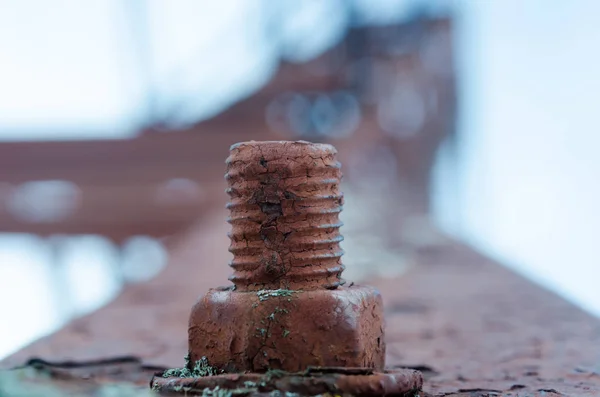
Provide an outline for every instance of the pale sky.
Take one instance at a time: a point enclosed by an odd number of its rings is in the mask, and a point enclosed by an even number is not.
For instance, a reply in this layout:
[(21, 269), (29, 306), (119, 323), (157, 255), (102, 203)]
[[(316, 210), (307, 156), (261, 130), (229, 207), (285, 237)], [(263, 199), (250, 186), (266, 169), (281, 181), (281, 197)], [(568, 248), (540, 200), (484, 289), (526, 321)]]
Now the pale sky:
[(484, 252), (596, 314), (600, 314), (600, 290), (597, 283), (600, 272), (600, 254), (598, 250), (600, 187), (600, 134), (597, 127), (600, 104), (597, 97), (600, 90), (600, 2), (593, 0), (558, 1), (532, 0), (474, 1), (463, 0), (457, 26), (460, 106), (458, 129), (460, 134), (459, 163), (454, 175), (448, 162), (439, 165), (437, 181), (437, 217), (440, 223)]

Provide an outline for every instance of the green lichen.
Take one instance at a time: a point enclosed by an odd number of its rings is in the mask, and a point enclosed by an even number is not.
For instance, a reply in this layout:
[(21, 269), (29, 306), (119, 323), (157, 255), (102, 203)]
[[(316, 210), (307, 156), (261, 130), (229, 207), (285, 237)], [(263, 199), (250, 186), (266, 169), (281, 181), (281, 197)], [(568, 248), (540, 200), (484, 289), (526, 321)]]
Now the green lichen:
[(201, 377), (217, 375), (217, 369), (214, 367), (209, 365), (208, 361), (206, 357), (203, 357), (199, 360), (197, 360), (192, 371), (192, 377)]
[(298, 291), (289, 290), (285, 289), (278, 289), (276, 290), (263, 290), (257, 291), (257, 295), (260, 301), (265, 301), (272, 297), (290, 297), (294, 293)]
[(189, 369), (185, 368), (175, 368), (171, 369), (165, 370), (162, 376), (165, 378), (174, 377), (178, 377), (182, 378), (191, 377), (191, 372)]
[[(282, 392), (278, 390), (274, 390), (270, 392), (270, 396), (273, 397), (296, 397), (300, 396), (299, 394), (286, 391), (284, 392)], [(319, 395), (322, 396), (326, 396), (324, 395)]]
[(232, 390), (222, 389), (218, 387), (216, 387), (213, 389), (207, 388), (203, 390), (202, 395), (204, 397), (230, 397), (234, 394)]
[(281, 309), (278, 307), (276, 307), (273, 313), (272, 313), (266, 318), (269, 320), (274, 321), (275, 319), (276, 314), (287, 314), (290, 312), (286, 309)]
[(274, 379), (282, 378), (288, 374), (288, 372), (282, 370), (276, 369), (269, 369), (264, 376), (264, 381), (266, 382), (270, 382)]
[[(271, 330), (272, 326), (277, 320), (277, 314), (287, 314), (290, 312), (286, 309), (282, 309), (278, 307), (275, 307), (274, 311), (268, 315), (265, 319), (259, 321), (265, 327), (256, 327), (257, 334), (255, 335), (259, 338), (264, 339), (266, 344), (266, 339), (271, 337)], [(264, 343), (262, 347), (266, 346)]]
[(202, 392), (202, 397), (221, 397), (242, 396), (246, 396), (258, 393), (257, 385), (253, 382), (245, 382), (245, 384), (253, 384), (242, 388), (230, 389), (223, 389), (218, 386), (214, 388), (205, 388)]
[(209, 364), (207, 358), (203, 356), (201, 359), (196, 361), (193, 367), (190, 366), (189, 353), (184, 357), (185, 363), (184, 368), (177, 368), (169, 369), (164, 372), (162, 376), (166, 378), (171, 377), (178, 377), (182, 378), (195, 377), (201, 377), (217, 375), (218, 372), (216, 368), (210, 365)]

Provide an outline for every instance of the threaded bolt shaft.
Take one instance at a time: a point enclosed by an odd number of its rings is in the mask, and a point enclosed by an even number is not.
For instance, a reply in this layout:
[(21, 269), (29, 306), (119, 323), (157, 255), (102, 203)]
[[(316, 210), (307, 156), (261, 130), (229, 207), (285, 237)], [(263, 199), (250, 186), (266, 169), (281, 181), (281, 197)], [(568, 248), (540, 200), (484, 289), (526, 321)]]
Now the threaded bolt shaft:
[(240, 291), (254, 291), (264, 289), (300, 289), (335, 288), (343, 284), (341, 274), (344, 268), (341, 261), (343, 251), (338, 244), (344, 239), (339, 232), (340, 225), (339, 214), (342, 210), (343, 196), (340, 190), (341, 166), (336, 158), (337, 150), (332, 146), (301, 141), (295, 142), (279, 141), (259, 142), (252, 141), (233, 145), (226, 163), (230, 214), (228, 222), (232, 225), (230, 251), (234, 256), (230, 264), (234, 271), (230, 279)]

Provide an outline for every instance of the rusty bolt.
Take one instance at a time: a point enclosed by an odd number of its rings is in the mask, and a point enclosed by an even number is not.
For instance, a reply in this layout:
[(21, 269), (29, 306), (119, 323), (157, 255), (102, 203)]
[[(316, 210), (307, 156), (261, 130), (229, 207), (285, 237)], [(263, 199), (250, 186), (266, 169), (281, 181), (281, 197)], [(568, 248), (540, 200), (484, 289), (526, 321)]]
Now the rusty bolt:
[(303, 371), (309, 367), (356, 367), (383, 370), (385, 350), (382, 301), (378, 292), (371, 287), (351, 285), (347, 287), (341, 276), (343, 270), (339, 214), (342, 208), (343, 196), (340, 190), (341, 169), (333, 145), (281, 141), (261, 142), (252, 141), (233, 145), (226, 163), (230, 214), (228, 222), (232, 225), (230, 251), (233, 255), (232, 287), (212, 289), (193, 307), (189, 323), (189, 350), (191, 363), (206, 357), (211, 365), (226, 372), (250, 372), (263, 373), (273, 368), (291, 372)]

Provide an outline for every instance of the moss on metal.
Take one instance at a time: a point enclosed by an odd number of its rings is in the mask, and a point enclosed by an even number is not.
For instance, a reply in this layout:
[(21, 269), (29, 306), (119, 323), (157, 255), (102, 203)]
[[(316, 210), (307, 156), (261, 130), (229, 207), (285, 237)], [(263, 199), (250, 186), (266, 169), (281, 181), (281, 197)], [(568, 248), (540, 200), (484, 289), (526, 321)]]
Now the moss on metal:
[(180, 368), (175, 368), (169, 369), (164, 372), (162, 376), (166, 378), (171, 377), (189, 378), (194, 377), (200, 377), (217, 375), (219, 371), (214, 367), (209, 364), (207, 358), (203, 357), (195, 362), (193, 366), (190, 365), (189, 352), (184, 358), (185, 362), (184, 367)]

